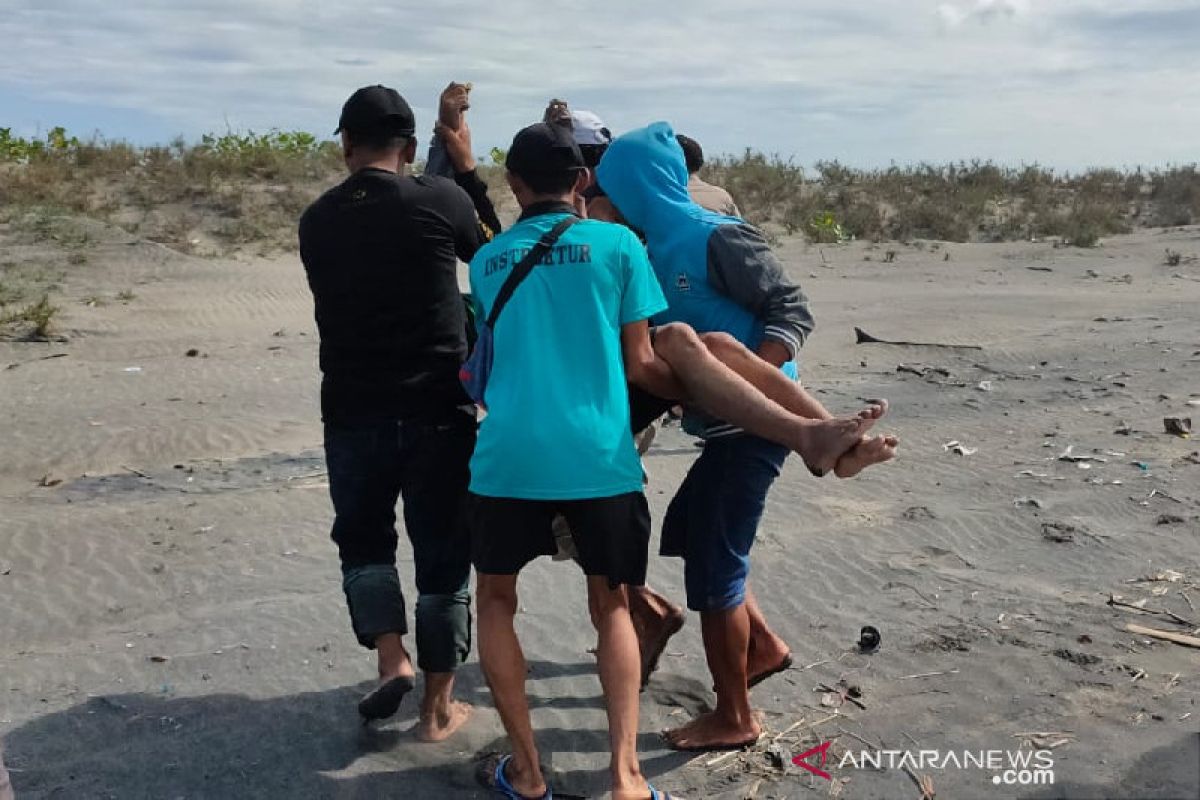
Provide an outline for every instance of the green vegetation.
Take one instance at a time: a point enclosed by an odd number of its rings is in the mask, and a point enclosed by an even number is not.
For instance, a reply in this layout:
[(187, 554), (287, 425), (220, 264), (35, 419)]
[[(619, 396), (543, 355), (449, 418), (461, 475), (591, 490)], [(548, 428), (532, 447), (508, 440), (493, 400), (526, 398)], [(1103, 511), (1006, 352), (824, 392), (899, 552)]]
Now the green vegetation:
[(834, 214), (828, 211), (824, 211), (816, 214), (810, 219), (805, 227), (805, 232), (809, 239), (815, 243), (842, 243), (853, 238), (837, 220)]
[(76, 137), (68, 137), (64, 128), (56, 127), (47, 134), (44, 140), (26, 139), (13, 136), (10, 128), (0, 128), (0, 161), (23, 163), (49, 156), (62, 156), (79, 148), (80, 143)]

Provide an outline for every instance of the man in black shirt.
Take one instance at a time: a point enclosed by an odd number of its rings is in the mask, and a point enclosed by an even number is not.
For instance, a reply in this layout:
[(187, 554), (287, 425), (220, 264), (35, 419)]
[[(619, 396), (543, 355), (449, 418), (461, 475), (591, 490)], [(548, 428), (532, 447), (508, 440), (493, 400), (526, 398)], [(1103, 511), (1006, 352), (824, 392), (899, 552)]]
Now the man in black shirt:
[(482, 180), (476, 175), (468, 146), (450, 148), (456, 179), (406, 175), (417, 149), (413, 111), (395, 90), (375, 85), (356, 91), (344, 105), (338, 128), (350, 177), (308, 207), (299, 224), (300, 252), (314, 300), (320, 338), (321, 398), (331, 496), (335, 514), (332, 536), (339, 548), (345, 593), (356, 638), (363, 646), (377, 650), (380, 684), (358, 704), (366, 720), (393, 716), (416, 676), (402, 639), (409, 629), (396, 566), (395, 503), (402, 495), (406, 530), (412, 544), (418, 594), (415, 617), (418, 665), (426, 675), (418, 737), (429, 742), (445, 739), (468, 718), (470, 707), (451, 700), (454, 672), (470, 650), (469, 541), (462, 510), (476, 430), (475, 412), (457, 377), (466, 354), (465, 313), (456, 278), (457, 260), (469, 261), (490, 233), (476, 219), (496, 220)]

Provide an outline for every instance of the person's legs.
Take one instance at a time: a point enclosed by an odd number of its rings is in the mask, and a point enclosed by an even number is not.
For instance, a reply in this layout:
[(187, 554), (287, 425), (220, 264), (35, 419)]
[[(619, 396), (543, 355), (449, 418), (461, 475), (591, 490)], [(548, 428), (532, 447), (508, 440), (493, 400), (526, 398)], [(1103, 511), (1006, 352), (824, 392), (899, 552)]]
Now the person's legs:
[[(335, 517), (331, 536), (339, 548), (344, 590), (356, 639), (365, 647), (377, 650), (378, 673), (383, 685), (397, 679), (411, 680), (415, 671), (401, 639), (407, 632), (405, 605), (395, 564), (397, 537), (395, 529), (395, 505), (399, 492), (400, 461), (396, 441), (397, 423), (393, 421), (352, 426), (325, 425), (325, 450)], [(377, 713), (390, 717), (405, 689), (401, 685)]]
[(767, 491), (779, 473), (787, 454), (782, 447), (752, 436), (733, 436), (709, 441), (668, 511), (668, 519), (664, 524), (664, 553), (684, 555), (688, 607), (701, 612), (702, 633), (717, 695), (716, 709), (667, 734), (668, 741), (678, 749), (713, 749), (742, 746), (757, 739), (761, 729), (750, 707), (748, 689), (748, 657), (751, 629), (751, 613), (747, 606), (746, 581), (749, 569), (749, 553), (764, 508)]
[(403, 459), (402, 486), (405, 526), (413, 548), (417, 590), (416, 623), (418, 665), (425, 674), (425, 688), (416, 735), (419, 740), (434, 742), (444, 740), (466, 721), (471, 710), (468, 704), (451, 701), (455, 670), (468, 656), (471, 644), (470, 583), (470, 538), (465, 511), (470, 461), (475, 439), (475, 420), (455, 411), (449, 420), (441, 423), (426, 422), (401, 425), (400, 448)]
[(608, 717), (611, 749), (612, 794), (614, 798), (646, 798), (649, 793), (645, 779), (641, 774), (637, 753), (639, 674), (640, 670), (638, 642), (630, 616), (627, 588), (644, 585), (651, 525), (648, 505), (641, 491), (616, 496), (566, 502), (562, 509), (574, 537), (580, 564), (588, 578), (589, 610), (599, 635), (598, 662)]
[(698, 335), (705, 348), (718, 360), (747, 381), (768, 398), (797, 416), (815, 420), (831, 420), (834, 416), (814, 397), (805, 390), (800, 382), (792, 379), (780, 369), (760, 358), (752, 351), (731, 335), (721, 332), (710, 332)]
[[(641, 686), (645, 686), (650, 676), (655, 669), (669, 639), (682, 628), (685, 620), (684, 610), (650, 587), (646, 586), (628, 586), (629, 611), (638, 638), (641, 660)], [(633, 385), (629, 386), (631, 426), (639, 453), (645, 455), (653, 441), (658, 421), (669, 409), (674, 401), (656, 397)]]
[(517, 575), (494, 575), (480, 572), (477, 576), (477, 593), (479, 650), (481, 665), (493, 697), (493, 701), (513, 748), (513, 755), (506, 772), (507, 779), (518, 792), (527, 797), (541, 797), (547, 790), (532, 729), (527, 696), (525, 692), (526, 662), (513, 624), (517, 606)]
[(747, 585), (744, 605), (748, 616), (750, 637), (746, 672), (748, 685), (753, 685), (764, 677), (790, 665), (791, 655), (790, 649), (784, 640), (772, 631), (751, 589)]
[(540, 768), (525, 692), (526, 662), (513, 624), (517, 605), (517, 575), (528, 562), (541, 555), (552, 555), (555, 550), (551, 521), (555, 513), (554, 504), (521, 499), (488, 497), (469, 494), (467, 503), (471, 543), (470, 552), (477, 576), (478, 639), (481, 666), (492, 692), (494, 703), (513, 746), (513, 756), (505, 771), (506, 779), (525, 797), (541, 797), (546, 791), (545, 779)]
[(587, 579), (590, 614), (599, 636), (597, 656), (599, 673), (605, 699), (608, 720), (611, 755), (612, 794), (614, 798), (647, 796), (648, 791), (645, 779), (641, 774), (637, 752), (639, 705), (639, 659), (638, 642), (630, 616), (625, 586), (611, 587), (607, 576), (592, 576)]
[(686, 750), (745, 746), (756, 741), (761, 732), (761, 727), (750, 705), (746, 663), (750, 631), (749, 618), (744, 602), (733, 607), (718, 611), (701, 612), (702, 635), (707, 663), (713, 678), (717, 699), (716, 708), (711, 712), (701, 715), (687, 724), (667, 733), (668, 741), (678, 749)]
[[(858, 444), (885, 409), (878, 405), (870, 406), (852, 418), (806, 418), (769, 397), (711, 353), (697, 333), (687, 325), (673, 323), (655, 328), (654, 352), (668, 364), (687, 392), (687, 399), (703, 410), (762, 438), (784, 445), (801, 456), (813, 471), (822, 474), (835, 468), (838, 458)], [(799, 398), (808, 396), (797, 384), (790, 401), (800, 407)], [(765, 381), (772, 391), (782, 396), (782, 385), (773, 379)], [(808, 410), (816, 414), (820, 406), (809, 399), (815, 405)], [(754, 368), (750, 372), (759, 377), (761, 370)], [(761, 364), (769, 370), (774, 368), (760, 360)], [(780, 371), (779, 378), (789, 380)]]
[(630, 615), (638, 641), (641, 667), (640, 685), (644, 687), (655, 670), (669, 639), (683, 627), (686, 618), (683, 609), (647, 585), (638, 587), (628, 586), (628, 600)]

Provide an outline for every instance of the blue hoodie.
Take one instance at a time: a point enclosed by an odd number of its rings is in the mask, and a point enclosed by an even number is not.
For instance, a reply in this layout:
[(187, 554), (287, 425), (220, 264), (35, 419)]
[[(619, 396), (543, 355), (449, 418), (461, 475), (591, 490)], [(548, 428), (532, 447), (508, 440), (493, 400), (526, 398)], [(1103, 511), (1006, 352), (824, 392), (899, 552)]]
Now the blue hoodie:
[[(670, 307), (654, 318), (655, 323), (684, 322), (700, 332), (726, 332), (754, 351), (766, 339), (784, 344), (793, 359), (814, 326), (804, 293), (788, 279), (761, 232), (740, 219), (711, 212), (692, 202), (687, 189), (688, 175), (682, 150), (669, 123), (659, 122), (616, 138), (607, 150), (597, 170), (598, 183), (627, 221), (644, 234), (652, 265)], [(736, 431), (728, 425), (713, 425), (707, 430), (710, 436)], [(785, 363), (784, 371), (795, 378), (795, 361)]]

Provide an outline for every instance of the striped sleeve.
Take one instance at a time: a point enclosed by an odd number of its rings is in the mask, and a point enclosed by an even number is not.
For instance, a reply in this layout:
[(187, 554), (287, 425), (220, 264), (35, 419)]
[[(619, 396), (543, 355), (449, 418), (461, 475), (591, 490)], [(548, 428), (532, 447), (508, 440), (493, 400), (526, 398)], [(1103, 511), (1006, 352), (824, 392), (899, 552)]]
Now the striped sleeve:
[(764, 337), (785, 345), (793, 359), (815, 327), (807, 298), (799, 286), (789, 281), (782, 266), (759, 230), (748, 224), (730, 225), (716, 227), (708, 241), (708, 276), (711, 285), (752, 313), (764, 325)]

